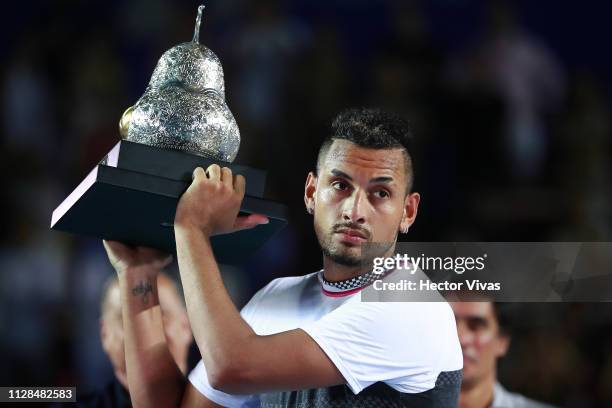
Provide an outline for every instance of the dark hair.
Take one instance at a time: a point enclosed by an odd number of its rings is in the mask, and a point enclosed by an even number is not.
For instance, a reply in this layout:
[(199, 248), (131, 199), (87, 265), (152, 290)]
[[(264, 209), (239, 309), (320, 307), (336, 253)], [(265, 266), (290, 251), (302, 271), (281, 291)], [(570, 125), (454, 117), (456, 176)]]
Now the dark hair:
[(491, 301), (492, 309), (497, 321), (500, 333), (507, 336), (512, 336), (514, 329), (513, 322), (515, 319), (516, 307), (511, 303), (497, 302)]
[(402, 148), (404, 153), (408, 183), (407, 193), (411, 190), (414, 178), (413, 161), (411, 155), (413, 137), (408, 124), (403, 118), (395, 114), (378, 109), (368, 108), (351, 108), (343, 111), (336, 116), (332, 123), (330, 134), (323, 142), (320, 148), (317, 161), (317, 172), (319, 171), (320, 165), (327, 153), (334, 140), (346, 140), (365, 148), (382, 149)]

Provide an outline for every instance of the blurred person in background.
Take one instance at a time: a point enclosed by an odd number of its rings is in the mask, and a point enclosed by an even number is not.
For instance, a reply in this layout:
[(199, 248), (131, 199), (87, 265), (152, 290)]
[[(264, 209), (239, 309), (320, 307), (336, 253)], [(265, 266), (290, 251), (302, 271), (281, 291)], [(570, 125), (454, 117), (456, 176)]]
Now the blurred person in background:
[(452, 67), (457, 70), (451, 74), (456, 85), (464, 86), (472, 92), (478, 90), (501, 103), (502, 115), (500, 119), (503, 142), (501, 146), (505, 160), (514, 180), (521, 183), (537, 182), (544, 173), (552, 143), (551, 139), (550, 118), (560, 112), (566, 93), (566, 72), (550, 46), (543, 40), (523, 27), (512, 2), (494, 1), (488, 5), (488, 32), (457, 66)]
[(497, 360), (507, 353), (511, 339), (509, 316), (503, 305), (489, 301), (458, 301), (450, 303), (455, 315), (458, 333), (463, 355), (463, 374), (459, 408), (552, 408), (552, 406), (529, 399), (520, 394), (508, 392), (499, 382), (497, 378)]
[[(124, 334), (120, 294), (117, 277), (113, 276), (108, 279), (104, 289), (101, 302), (100, 335), (102, 346), (112, 365), (114, 372), (114, 379), (98, 391), (78, 398), (77, 405), (87, 407), (132, 407), (128, 389), (124, 343)], [(193, 338), (185, 307), (175, 282), (168, 275), (161, 273), (158, 277), (157, 284), (160, 308), (162, 313), (164, 330), (169, 351), (181, 372), (186, 373), (188, 366), (188, 353)]]

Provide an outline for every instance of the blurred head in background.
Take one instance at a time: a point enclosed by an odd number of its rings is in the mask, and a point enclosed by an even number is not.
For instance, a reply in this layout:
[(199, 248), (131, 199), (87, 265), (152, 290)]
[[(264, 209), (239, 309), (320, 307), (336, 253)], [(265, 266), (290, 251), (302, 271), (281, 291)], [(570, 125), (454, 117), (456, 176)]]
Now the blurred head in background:
[(506, 319), (500, 316), (499, 306), (489, 301), (475, 301), (473, 302), (450, 302), (456, 319), (458, 334), (463, 354), (463, 372), (462, 389), (469, 389), (484, 384), (491, 384), (491, 390), (497, 378), (497, 359), (506, 355), (510, 342), (510, 334), (506, 323)]
[(497, 377), (497, 360), (507, 354), (511, 338), (512, 305), (508, 303), (493, 302), (480, 295), (472, 296), (469, 301), (457, 302), (450, 302), (455, 315), (459, 339), (463, 354), (463, 375), (459, 403), (459, 408), (555, 408), (549, 404), (534, 400), (515, 392), (508, 391), (499, 381)]
[[(186, 374), (188, 353), (192, 340), (192, 334), (185, 307), (176, 285), (174, 281), (162, 272), (158, 277), (158, 293), (166, 339), (171, 353), (177, 365), (182, 372)], [(102, 298), (101, 305), (100, 333), (102, 346), (109, 358), (113, 367), (115, 376), (119, 382), (127, 389), (128, 387), (124, 346), (124, 335), (119, 285), (116, 277), (112, 276), (106, 283)]]

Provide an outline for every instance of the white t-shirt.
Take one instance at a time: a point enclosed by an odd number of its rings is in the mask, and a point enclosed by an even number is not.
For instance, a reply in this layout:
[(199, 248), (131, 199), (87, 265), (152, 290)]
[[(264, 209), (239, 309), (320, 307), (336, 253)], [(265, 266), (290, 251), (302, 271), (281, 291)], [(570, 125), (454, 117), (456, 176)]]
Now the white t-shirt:
[[(452, 308), (445, 302), (362, 302), (360, 292), (344, 296), (338, 295), (334, 296), (322, 288), (319, 277), (322, 271), (303, 276), (276, 279), (259, 291), (241, 311), (242, 316), (258, 335), (268, 335), (300, 328), (313, 338), (339, 370), (351, 391), (356, 395), (373, 383), (381, 382), (399, 392), (411, 394), (425, 392), (434, 388), (441, 372), (455, 372), (462, 369), (462, 357)], [(204, 365), (202, 360), (190, 374), (189, 379), (195, 388), (212, 401), (227, 407), (258, 406), (258, 397), (254, 395), (232, 395), (213, 389), (208, 382)]]

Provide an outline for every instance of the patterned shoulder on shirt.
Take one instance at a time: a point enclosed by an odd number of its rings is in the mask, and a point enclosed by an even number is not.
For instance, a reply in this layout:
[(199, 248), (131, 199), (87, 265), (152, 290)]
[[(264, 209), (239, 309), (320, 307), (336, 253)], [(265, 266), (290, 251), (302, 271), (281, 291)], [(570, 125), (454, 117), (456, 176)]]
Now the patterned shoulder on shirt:
[(425, 392), (412, 394), (400, 392), (382, 382), (378, 382), (366, 388), (356, 396), (346, 385), (341, 385), (323, 388), (263, 394), (260, 398), (262, 408), (282, 408), (289, 407), (312, 408), (440, 408), (456, 408), (458, 403), (461, 379), (461, 370), (441, 372), (438, 377), (434, 388)]

